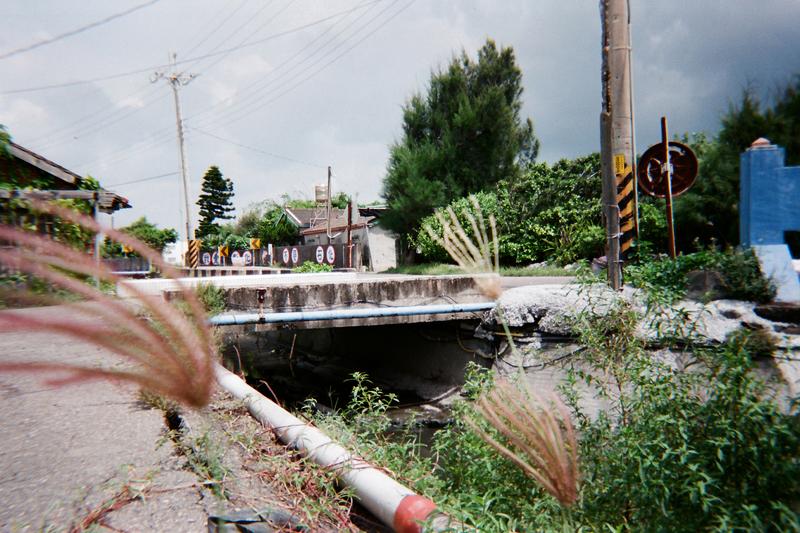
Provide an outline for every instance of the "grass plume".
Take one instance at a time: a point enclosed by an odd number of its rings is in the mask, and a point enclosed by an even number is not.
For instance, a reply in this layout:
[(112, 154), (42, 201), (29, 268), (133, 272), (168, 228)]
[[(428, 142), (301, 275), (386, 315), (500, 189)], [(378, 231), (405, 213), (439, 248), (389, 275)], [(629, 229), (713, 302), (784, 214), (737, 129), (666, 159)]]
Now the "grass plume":
[(472, 236), (468, 235), (452, 207), (448, 206), (445, 211), (447, 216), (440, 210), (434, 213), (442, 228), (442, 234), (437, 233), (431, 226), (425, 226), (425, 230), (432, 239), (443, 248), (464, 271), (474, 274), (495, 274), (490, 276), (476, 276), (475, 280), (481, 292), (489, 298), (496, 299), (502, 292), (499, 277), (499, 248), (496, 229), (496, 222), (493, 215), (489, 214), (489, 222), (490, 234), (487, 234), (485, 221), (479, 204), (476, 198), (471, 195), (470, 199), (476, 215), (466, 209), (461, 213), (467, 220), (472, 231)]
[[(81, 280), (78, 276), (91, 277), (103, 282), (115, 284), (123, 280), (102, 264), (98, 264), (87, 254), (57, 242), (46, 236), (4, 225), (0, 226), (0, 240), (15, 246), (0, 249), (0, 264), (17, 271), (27, 273), (80, 296), (88, 301), (68, 305), (64, 312), (54, 318), (42, 318), (27, 312), (6, 311), (0, 314), (0, 331), (48, 331), (93, 344), (118, 355), (133, 364), (133, 368), (124, 370), (84, 367), (65, 363), (20, 361), (0, 363), (0, 371), (24, 371), (59, 375), (48, 380), (52, 383), (63, 384), (101, 379), (121, 380), (134, 383), (145, 389), (167, 396), (189, 406), (200, 407), (208, 402), (213, 386), (213, 366), (217, 352), (206, 322), (205, 312), (195, 293), (180, 285), (178, 270), (165, 263), (159, 254), (131, 236), (116, 230), (102, 227), (91, 218), (54, 204), (31, 201), (35, 209), (81, 226), (90, 231), (103, 233), (113, 240), (125, 245), (151, 261), (167, 277), (173, 279), (182, 291), (188, 312), (183, 313), (160, 298), (146, 295), (133, 285), (126, 287), (138, 299), (151, 319), (143, 319), (133, 307)], [(19, 300), (36, 301), (42, 299), (19, 288), (14, 296)]]
[(478, 420), (467, 418), (466, 422), (482, 439), (515, 464), (527, 475), (535, 480), (564, 506), (569, 507), (577, 501), (579, 477), (576, 434), (571, 422), (566, 406), (555, 396), (546, 399), (527, 389), (521, 389), (507, 381), (499, 381), (493, 389), (481, 396), (477, 402), (476, 413), (502, 436), (502, 442), (489, 434)]

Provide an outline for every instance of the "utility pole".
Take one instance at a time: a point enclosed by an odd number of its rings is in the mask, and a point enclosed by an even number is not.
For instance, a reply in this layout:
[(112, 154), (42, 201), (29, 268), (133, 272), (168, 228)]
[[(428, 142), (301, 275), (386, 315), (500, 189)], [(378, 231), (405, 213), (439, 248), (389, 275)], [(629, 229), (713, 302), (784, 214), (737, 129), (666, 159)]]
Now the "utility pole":
[(331, 166), (327, 166), (327, 190), (326, 207), (327, 229), (327, 236), (328, 244), (330, 244), (332, 236), (331, 229), (331, 209), (332, 211), (331, 202), (331, 179), (332, 173)]
[(189, 189), (188, 166), (186, 154), (183, 125), (178, 88), (186, 85), (192, 81), (196, 76), (196, 74), (185, 74), (176, 70), (176, 54), (172, 52), (169, 56), (172, 67), (172, 72), (168, 74), (159, 71), (154, 73), (151, 77), (151, 82), (154, 83), (161, 79), (166, 80), (170, 85), (173, 91), (175, 106), (178, 138), (180, 154), (185, 216), (185, 227), (187, 244), (193, 237), (191, 230), (191, 217), (189, 197)]
[(620, 239), (625, 228), (621, 229), (618, 184), (630, 174), (635, 183), (632, 125), (629, 14), (627, 0), (601, 0), (602, 42), (602, 79), (603, 103), (601, 115), (601, 142), (603, 205), (606, 220), (607, 240), (607, 257), (609, 284), (616, 290), (621, 289), (621, 252)]

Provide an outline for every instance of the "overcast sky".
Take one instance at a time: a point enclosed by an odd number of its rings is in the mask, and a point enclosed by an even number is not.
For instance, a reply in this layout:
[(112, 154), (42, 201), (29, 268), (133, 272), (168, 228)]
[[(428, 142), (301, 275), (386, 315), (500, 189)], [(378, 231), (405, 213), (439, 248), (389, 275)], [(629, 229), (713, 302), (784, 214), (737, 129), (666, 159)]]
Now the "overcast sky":
[[(488, 37), (514, 49), (524, 77), (523, 114), (533, 119), (541, 145), (540, 159), (549, 161), (586, 154), (599, 149), (600, 73), (600, 26), (598, 2), (581, 0), (328, 0), (160, 0), (134, 12), (72, 36), (0, 60), (0, 118), (17, 142), (79, 174), (97, 176), (103, 185), (129, 198), (134, 207), (114, 216), (117, 227), (143, 215), (163, 226), (182, 228), (180, 177), (173, 96), (166, 81), (150, 82), (152, 72), (164, 69), (170, 50), (178, 53), (178, 60), (216, 54), (177, 66), (180, 71), (199, 75), (179, 91), (187, 130), (187, 149), (193, 202), (206, 168), (215, 164), (234, 182), (237, 213), (251, 203), (285, 194), (311, 199), (314, 184), (325, 182), (327, 164), (334, 168), (334, 191), (344, 191), (364, 202), (379, 199), (390, 144), (401, 135), (402, 105), (414, 91), (425, 90), (431, 71), (443, 66), (462, 48), (473, 55)], [(637, 144), (640, 150), (658, 141), (658, 117), (668, 115), (672, 131), (717, 131), (720, 116), (748, 84), (765, 99), (800, 70), (800, 0), (731, 0), (631, 1)], [(0, 56), (145, 4), (147, 0), (4, 0), (0, 9)], [(96, 81), (40, 90), (26, 90), (89, 80)], [(170, 176), (130, 183), (166, 173)]]

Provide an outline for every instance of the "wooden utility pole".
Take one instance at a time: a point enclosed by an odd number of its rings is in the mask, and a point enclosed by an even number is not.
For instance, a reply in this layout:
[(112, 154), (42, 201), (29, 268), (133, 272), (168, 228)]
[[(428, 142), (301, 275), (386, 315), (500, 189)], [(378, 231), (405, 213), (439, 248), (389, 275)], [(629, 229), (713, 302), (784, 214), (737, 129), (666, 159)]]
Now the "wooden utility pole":
[(632, 124), (629, 15), (627, 0), (601, 0), (602, 42), (602, 79), (603, 103), (601, 115), (601, 158), (602, 162), (603, 208), (606, 220), (608, 277), (610, 285), (617, 290), (621, 288), (620, 213), (618, 198), (618, 178), (632, 172), (634, 166)]

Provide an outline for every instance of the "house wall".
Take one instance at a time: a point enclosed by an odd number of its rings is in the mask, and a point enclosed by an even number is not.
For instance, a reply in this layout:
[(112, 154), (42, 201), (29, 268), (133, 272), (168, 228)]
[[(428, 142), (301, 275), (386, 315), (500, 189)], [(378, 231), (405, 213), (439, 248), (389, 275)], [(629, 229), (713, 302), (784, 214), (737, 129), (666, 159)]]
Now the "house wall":
[(766, 144), (753, 146), (741, 154), (740, 179), (740, 241), (743, 246), (785, 244), (785, 231), (800, 231), (800, 167), (785, 167), (785, 150), (777, 145)]
[(394, 234), (378, 225), (368, 228), (368, 239), (367, 246), (364, 251), (365, 260), (369, 265), (372, 271), (379, 272), (396, 267), (398, 263), (397, 256), (397, 238)]

